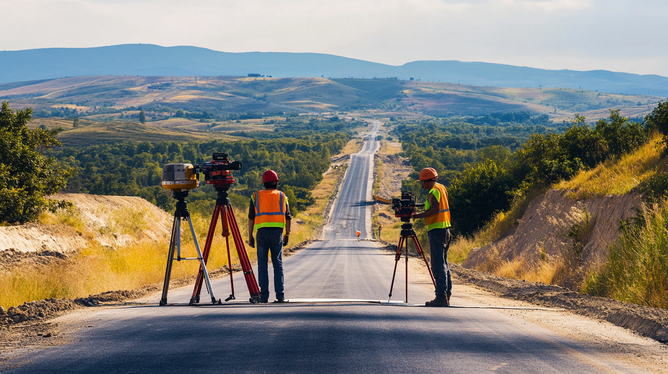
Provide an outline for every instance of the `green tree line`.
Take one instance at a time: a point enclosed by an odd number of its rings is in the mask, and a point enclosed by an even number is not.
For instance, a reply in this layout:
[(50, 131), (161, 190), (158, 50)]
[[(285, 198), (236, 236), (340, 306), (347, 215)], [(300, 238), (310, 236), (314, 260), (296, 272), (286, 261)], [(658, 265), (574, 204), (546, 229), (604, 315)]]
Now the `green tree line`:
[[(211, 160), (213, 152), (228, 153), (231, 160), (242, 161), (243, 169), (232, 172), (236, 182), (231, 193), (242, 196), (249, 196), (251, 192), (262, 188), (261, 175), (266, 169), (273, 169), (279, 174), (281, 187), (289, 197), (294, 210), (303, 210), (315, 201), (311, 195), (311, 191), (321, 179), (330, 164), (330, 155), (339, 152), (351, 138), (348, 134), (340, 132), (331, 134), (307, 136), (301, 139), (285, 138), (281, 139), (226, 142), (222, 141), (180, 143), (174, 142), (148, 142), (99, 145), (79, 148), (63, 148), (54, 153), (57, 159), (77, 172), (68, 181), (66, 191), (95, 194), (140, 196), (165, 209), (171, 209), (174, 203), (169, 194), (161, 188), (162, 167), (167, 163), (184, 162), (200, 165)], [(210, 185), (204, 185), (191, 194), (190, 201), (215, 200), (216, 192)]]

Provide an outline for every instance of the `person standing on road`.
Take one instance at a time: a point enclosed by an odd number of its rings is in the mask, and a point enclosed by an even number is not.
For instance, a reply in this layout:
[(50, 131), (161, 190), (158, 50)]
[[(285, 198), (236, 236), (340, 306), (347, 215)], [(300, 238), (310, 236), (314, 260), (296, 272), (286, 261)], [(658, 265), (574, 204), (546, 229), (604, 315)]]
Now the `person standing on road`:
[(382, 227), (380, 224), (378, 227), (378, 239), (381, 240), (382, 240), (381, 237), (381, 231)]
[(435, 292), (436, 296), (434, 300), (426, 302), (425, 305), (429, 307), (445, 307), (450, 305), (450, 299), (452, 286), (450, 269), (447, 260), (447, 255), (451, 238), (449, 227), (451, 226), (449, 203), (446, 188), (441, 184), (437, 182), (438, 175), (435, 169), (431, 168), (425, 168), (419, 173), (419, 178), (423, 188), (429, 191), (427, 199), (425, 202), (425, 211), (421, 213), (414, 213), (412, 217), (415, 219), (424, 218), (428, 233), (430, 247), (431, 261), (431, 267), (435, 279), (436, 287)]
[(255, 247), (253, 232), (257, 228), (257, 245), (258, 273), (261, 302), (267, 304), (269, 296), (268, 261), (270, 251), (274, 274), (274, 285), (276, 296), (276, 302), (280, 303), (285, 302), (284, 287), (284, 277), (282, 259), (282, 249), (288, 242), (291, 229), (291, 215), (287, 196), (277, 189), (279, 179), (277, 173), (272, 170), (268, 170), (261, 176), (265, 189), (251, 195), (248, 217), (248, 242), (251, 247)]

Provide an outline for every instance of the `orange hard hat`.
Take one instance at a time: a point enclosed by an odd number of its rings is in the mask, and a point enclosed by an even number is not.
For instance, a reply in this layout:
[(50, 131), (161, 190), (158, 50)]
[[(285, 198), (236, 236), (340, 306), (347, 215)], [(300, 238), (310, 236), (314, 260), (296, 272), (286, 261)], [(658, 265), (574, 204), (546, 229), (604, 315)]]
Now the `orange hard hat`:
[(262, 176), (262, 182), (265, 183), (277, 181), (279, 181), (279, 179), (277, 173), (272, 170), (268, 170), (264, 172)]
[(439, 176), (438, 175), (437, 171), (433, 168), (429, 167), (421, 170), (419, 174), (419, 180), (422, 181), (426, 181), (435, 179)]

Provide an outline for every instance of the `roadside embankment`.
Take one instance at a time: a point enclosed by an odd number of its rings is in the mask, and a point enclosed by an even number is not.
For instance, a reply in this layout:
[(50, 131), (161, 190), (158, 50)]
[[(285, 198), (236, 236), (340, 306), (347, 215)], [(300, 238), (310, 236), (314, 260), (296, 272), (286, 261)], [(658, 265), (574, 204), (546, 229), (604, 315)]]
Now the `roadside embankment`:
[(607, 196), (581, 200), (570, 199), (568, 191), (552, 189), (531, 201), (518, 224), (497, 241), (483, 247), (473, 249), (462, 264), (464, 268), (493, 272), (505, 263), (523, 261), (526, 267), (536, 267), (542, 263), (552, 263), (559, 262), (569, 267), (578, 267), (578, 279), (568, 280), (561, 284), (570, 284), (570, 288), (576, 289), (587, 271), (600, 265), (606, 261), (610, 245), (618, 241), (619, 235), (620, 221), (636, 215), (636, 210), (642, 203), (642, 196), (635, 191), (619, 196)]
[(94, 241), (105, 247), (113, 248), (144, 240), (158, 241), (170, 234), (172, 216), (140, 197), (122, 196), (106, 196), (82, 194), (58, 194), (52, 198), (72, 202), (75, 208), (60, 212), (56, 214), (44, 213), (40, 220), (45, 223), (0, 227), (0, 252), (11, 250), (23, 253), (55, 252), (65, 254), (75, 252), (87, 246), (89, 242)]

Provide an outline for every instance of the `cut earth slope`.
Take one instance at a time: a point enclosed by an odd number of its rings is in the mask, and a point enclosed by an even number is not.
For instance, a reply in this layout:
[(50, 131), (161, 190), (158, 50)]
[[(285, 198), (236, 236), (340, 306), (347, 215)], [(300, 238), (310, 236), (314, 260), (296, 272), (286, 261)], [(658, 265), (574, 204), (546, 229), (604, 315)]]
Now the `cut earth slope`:
[(641, 207), (642, 201), (641, 195), (634, 191), (620, 196), (608, 196), (582, 200), (574, 200), (568, 197), (568, 191), (552, 189), (532, 200), (518, 224), (500, 239), (486, 246), (472, 250), (461, 266), (471, 269), (483, 269), (489, 261), (509, 261), (523, 257), (529, 263), (537, 263), (546, 257), (557, 258), (565, 255), (574, 247), (576, 239), (568, 236), (575, 225), (582, 225), (588, 220), (588, 234), (581, 239), (581, 249), (579, 253), (579, 259), (585, 270), (600, 265), (606, 258), (610, 245), (617, 241), (619, 236), (620, 220), (625, 220), (636, 214), (635, 208)]

